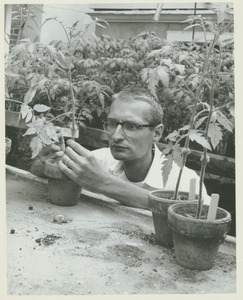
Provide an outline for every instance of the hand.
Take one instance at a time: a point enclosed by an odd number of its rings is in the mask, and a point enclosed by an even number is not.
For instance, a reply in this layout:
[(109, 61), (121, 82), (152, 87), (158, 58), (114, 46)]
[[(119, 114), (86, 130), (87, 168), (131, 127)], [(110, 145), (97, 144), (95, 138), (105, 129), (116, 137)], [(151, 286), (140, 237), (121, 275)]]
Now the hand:
[(95, 192), (102, 192), (102, 187), (105, 182), (105, 178), (109, 175), (104, 169), (100, 162), (93, 156), (92, 152), (86, 149), (79, 144), (72, 140), (68, 140), (67, 143), (68, 146), (66, 148), (65, 153), (62, 158), (59, 162), (59, 167), (63, 173), (69, 177), (78, 184), (83, 187)]
[(63, 137), (59, 137), (59, 144), (54, 144), (54, 143), (47, 146), (43, 148), (42, 149), (39, 153), (40, 160), (43, 162), (44, 162), (48, 159), (57, 159), (62, 157), (64, 153), (65, 147), (65, 145)]

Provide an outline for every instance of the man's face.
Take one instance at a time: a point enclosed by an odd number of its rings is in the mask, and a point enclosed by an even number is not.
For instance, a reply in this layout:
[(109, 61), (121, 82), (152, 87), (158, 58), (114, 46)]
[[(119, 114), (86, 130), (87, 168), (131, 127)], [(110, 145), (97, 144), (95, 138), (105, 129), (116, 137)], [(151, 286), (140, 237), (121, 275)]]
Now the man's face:
[[(121, 125), (118, 125), (114, 133), (112, 134), (108, 134), (111, 152), (114, 158), (118, 160), (127, 161), (135, 160), (141, 158), (143, 158), (147, 155), (151, 155), (151, 149), (154, 139), (154, 133), (152, 129), (148, 127), (143, 127), (138, 129), (134, 136), (128, 137), (124, 132)], [(112, 103), (108, 117), (108, 119), (116, 120), (118, 122), (126, 122), (124, 121), (132, 122), (138, 124), (150, 124), (146, 119), (146, 112), (150, 109), (150, 105), (143, 101), (130, 101), (123, 102), (118, 99)]]

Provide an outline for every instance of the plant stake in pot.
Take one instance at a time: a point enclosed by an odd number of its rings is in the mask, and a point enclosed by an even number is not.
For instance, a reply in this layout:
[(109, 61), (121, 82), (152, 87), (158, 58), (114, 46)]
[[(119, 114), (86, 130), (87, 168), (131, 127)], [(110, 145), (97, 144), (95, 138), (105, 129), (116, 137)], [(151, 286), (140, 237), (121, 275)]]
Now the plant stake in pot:
[(197, 210), (197, 204), (193, 203), (188, 204), (182, 203), (175, 204), (169, 207), (168, 212), (168, 224), (172, 231), (173, 241), (177, 263), (181, 266), (189, 269), (202, 270), (207, 270), (212, 268), (214, 262), (220, 245), (224, 240), (228, 231), (230, 230), (231, 217), (230, 213), (223, 209), (217, 207), (219, 195), (215, 194), (212, 194), (211, 203), (209, 207), (206, 205), (202, 205), (201, 218), (199, 219), (195, 218)]

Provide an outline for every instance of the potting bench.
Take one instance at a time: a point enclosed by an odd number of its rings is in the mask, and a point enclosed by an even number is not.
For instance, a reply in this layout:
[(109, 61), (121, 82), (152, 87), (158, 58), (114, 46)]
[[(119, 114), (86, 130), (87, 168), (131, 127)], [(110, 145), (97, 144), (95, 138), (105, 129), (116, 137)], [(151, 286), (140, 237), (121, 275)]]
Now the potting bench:
[(155, 240), (151, 212), (124, 206), (112, 199), (86, 191), (82, 192), (78, 205), (70, 207), (55, 206), (48, 201), (47, 181), (30, 173), (6, 165), (6, 196), (7, 226), (6, 230), (7, 242), (7, 290), (10, 295), (91, 295), (150, 294), (175, 294), (236, 293), (236, 267), (235, 238), (227, 237), (225, 242), (221, 246), (213, 268), (207, 271), (198, 271), (185, 269), (179, 266), (176, 262), (173, 248), (168, 248), (158, 245)]

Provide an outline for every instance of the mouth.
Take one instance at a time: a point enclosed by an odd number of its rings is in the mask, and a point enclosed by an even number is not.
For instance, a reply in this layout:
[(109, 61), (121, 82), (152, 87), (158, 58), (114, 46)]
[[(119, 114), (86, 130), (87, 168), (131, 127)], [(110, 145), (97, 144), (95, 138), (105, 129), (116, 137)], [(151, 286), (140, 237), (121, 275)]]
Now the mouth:
[(111, 147), (113, 150), (118, 152), (126, 150), (127, 148), (123, 146), (117, 145), (112, 145)]

